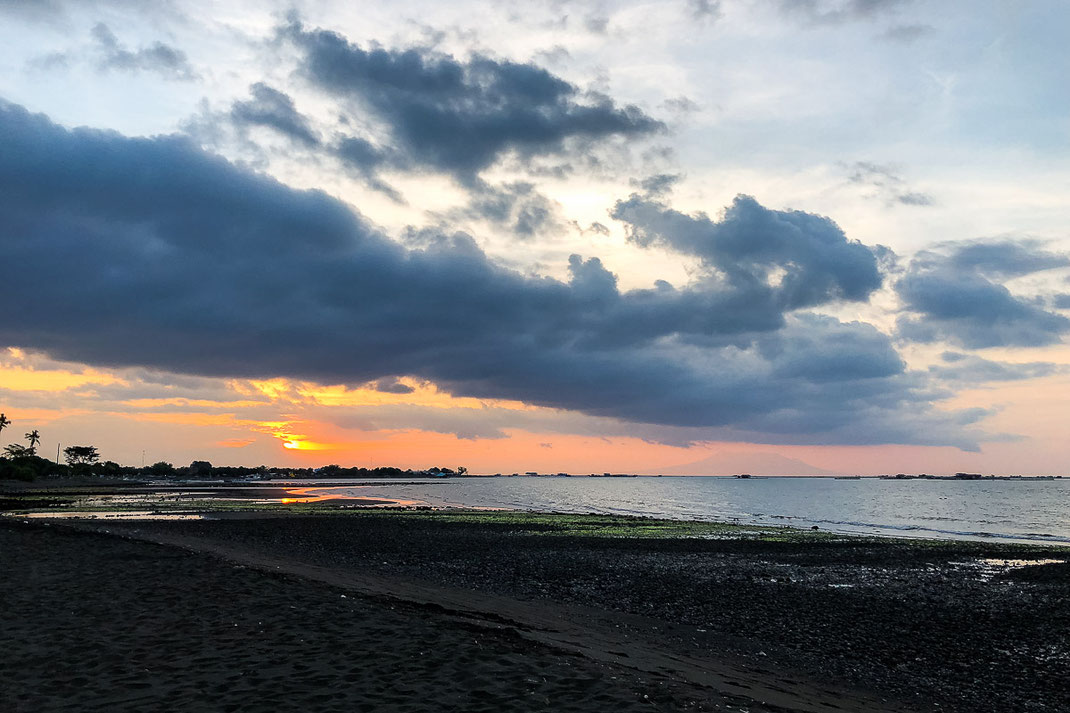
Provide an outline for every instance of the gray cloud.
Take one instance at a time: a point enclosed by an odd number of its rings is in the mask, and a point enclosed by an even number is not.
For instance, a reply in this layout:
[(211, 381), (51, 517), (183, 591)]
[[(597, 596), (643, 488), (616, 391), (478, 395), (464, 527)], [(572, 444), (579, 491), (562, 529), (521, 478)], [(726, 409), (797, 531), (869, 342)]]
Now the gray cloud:
[(927, 206), (933, 205), (933, 199), (929, 194), (909, 189), (902, 177), (897, 174), (892, 167), (865, 161), (860, 161), (850, 165), (848, 179), (853, 183), (874, 189), (875, 195), (881, 198), (890, 205)]
[(98, 64), (102, 70), (141, 71), (153, 71), (168, 79), (191, 80), (197, 77), (184, 52), (158, 41), (149, 46), (132, 51), (125, 48), (105, 23), (99, 23), (91, 30), (102, 56)]
[(104, 9), (117, 9), (130, 14), (174, 18), (186, 18), (173, 0), (160, 0), (150, 3), (139, 0), (0, 0), (0, 13), (23, 21), (40, 22), (62, 26), (69, 26), (72, 12), (86, 12), (95, 14)]
[(872, 20), (882, 15), (893, 13), (912, 0), (780, 0), (780, 6), (783, 12), (800, 18), (811, 24), (839, 24), (847, 22)]
[(607, 31), (609, 21), (608, 17), (593, 14), (587, 16), (584, 20), (584, 27), (590, 32), (596, 34), (605, 34)]
[[(245, 144), (255, 152), (263, 152), (245, 136), (248, 127), (266, 127), (291, 140), (299, 148), (337, 160), (350, 175), (401, 204), (407, 203), (399, 191), (382, 179), (379, 172), (384, 169), (411, 170), (416, 168), (408, 155), (389, 146), (378, 146), (365, 138), (337, 133), (325, 141), (309, 118), (298, 111), (293, 100), (289, 95), (263, 83), (256, 83), (250, 87), (251, 100), (234, 101), (228, 113), (205, 111), (197, 118), (186, 123), (186, 131), (208, 144), (217, 144), (227, 125), (237, 128)], [(529, 239), (542, 233), (567, 229), (567, 222), (560, 214), (559, 205), (539, 192), (532, 183), (524, 181), (492, 184), (476, 176), (465, 186), (469, 194), (469, 205), (430, 216), (441, 223), (453, 225), (480, 220), (510, 231), (521, 239)]]
[(918, 254), (894, 287), (909, 314), (898, 318), (898, 331), (903, 338), (921, 342), (946, 341), (969, 348), (1004, 346), (1042, 346), (1060, 342), (1063, 334), (1070, 330), (1070, 320), (1039, 305), (1037, 301), (1015, 296), (1000, 281), (1070, 264), (1067, 256), (1044, 251), (1033, 241), (1002, 240), (949, 243)]
[[(415, 428), (453, 434), (463, 438), (502, 438), (510, 428), (542, 433), (565, 433), (596, 437), (628, 436), (675, 446), (689, 446), (699, 442), (715, 440), (795, 444), (872, 444), (894, 442), (934, 445), (954, 444), (973, 451), (969, 426), (991, 413), (980, 409), (938, 413), (928, 408), (927, 401), (949, 395), (926, 387), (926, 376), (903, 371), (902, 363), (888, 339), (869, 325), (839, 322), (829, 317), (806, 314), (793, 317), (783, 331), (766, 335), (752, 353), (718, 354), (717, 376), (712, 376), (724, 389), (731, 385), (740, 390), (734, 395), (741, 409), (722, 426), (691, 426), (692, 413), (672, 424), (631, 422), (601, 414), (589, 415), (548, 411), (520, 411), (497, 407), (437, 409), (409, 404), (341, 410), (336, 408), (317, 412), (314, 417), (350, 428), (387, 429)], [(700, 408), (679, 394), (673, 398), (677, 408)]]
[(0, 0), (0, 13), (8, 14), (21, 19), (36, 21), (48, 21), (65, 16), (65, 8), (67, 3), (62, 0), (38, 0), (34, 2), (28, 2), (24, 0)]
[(236, 139), (241, 147), (252, 154), (257, 165), (265, 165), (270, 153), (248, 135), (249, 127), (264, 127), (292, 141), (288, 155), (302, 149), (310, 157), (326, 157), (336, 160), (347, 174), (373, 189), (382, 192), (401, 205), (405, 203), (404, 196), (380, 177), (379, 172), (382, 168), (409, 169), (405, 155), (386, 147), (380, 147), (361, 137), (348, 135), (337, 131), (325, 138), (322, 133), (330, 133), (329, 128), (325, 131), (308, 116), (299, 112), (291, 95), (258, 81), (249, 87), (251, 99), (234, 101), (227, 112), (212, 111), (204, 102), (200, 112), (183, 123), (183, 130), (206, 146), (218, 147)]
[[(407, 248), (389, 239), (344, 205), (320, 192), (295, 190), (200, 151), (184, 137), (131, 138), (90, 129), (67, 130), (11, 104), (0, 105), (0, 127), (7, 149), (0, 153), (0, 231), (5, 249), (0, 271), (7, 301), (0, 317), (0, 342), (45, 351), (50, 357), (112, 367), (134, 366), (190, 375), (241, 378), (288, 377), (328, 384), (376, 382), (408, 374), (459, 395), (511, 399), (620, 421), (700, 429), (789, 442), (907, 442), (976, 447), (975, 412), (933, 414), (931, 403), (947, 395), (929, 387), (923, 376), (905, 371), (888, 337), (867, 325), (780, 311), (835, 298), (862, 299), (880, 283), (870, 249), (847, 240), (830, 220), (802, 213), (769, 211), (750, 199), (738, 199), (719, 224), (646, 204), (652, 216), (691, 231), (687, 236), (641, 230), (701, 256), (725, 275), (679, 290), (661, 281), (653, 289), (624, 292), (598, 259), (572, 258), (569, 282), (525, 276), (494, 264), (467, 235), (426, 233), (418, 246)], [(762, 282), (779, 269), (784, 275), (775, 288)]]
[(327, 152), (340, 162), (350, 174), (360, 179), (371, 188), (381, 192), (400, 204), (407, 203), (401, 193), (382, 179), (378, 173), (380, 169), (389, 166), (397, 169), (407, 165), (407, 159), (388, 147), (379, 147), (362, 137), (339, 135), (329, 146), (325, 147)]
[(408, 164), (450, 173), (466, 184), (474, 182), (480, 172), (507, 155), (526, 157), (563, 153), (569, 145), (620, 136), (640, 138), (663, 130), (663, 125), (633, 106), (619, 106), (605, 96), (583, 96), (577, 87), (539, 67), (475, 55), (465, 62), (427, 49), (389, 50), (380, 48), (364, 49), (347, 41), (342, 35), (322, 30), (307, 30), (296, 22), (279, 31), (303, 52), (301, 71), (312, 84), (335, 96), (357, 102), (361, 108), (382, 122), (391, 136), (391, 145), (405, 156)]
[(1063, 267), (1070, 265), (1070, 256), (1044, 250), (1040, 241), (1024, 239), (1025, 240), (1003, 240), (956, 243), (943, 246), (951, 249), (946, 258), (945, 264), (958, 270), (975, 272), (996, 278), (1005, 279), (1027, 275), (1035, 272)]
[(69, 54), (64, 52), (52, 52), (33, 58), (27, 62), (27, 68), (33, 71), (42, 71), (46, 72), (58, 69), (65, 69), (69, 67), (71, 58)]
[(929, 368), (929, 372), (939, 379), (969, 384), (1023, 380), (1048, 376), (1066, 369), (1060, 365), (1048, 362), (1015, 363), (994, 361), (971, 355), (954, 352), (946, 352), (941, 355), (944, 365), (936, 365)]
[(383, 393), (400, 394), (409, 394), (415, 391), (414, 387), (408, 385), (402, 382), (396, 377), (385, 377), (374, 381), (371, 386), (375, 390)]
[(848, 240), (841, 229), (828, 218), (799, 211), (779, 211), (767, 209), (749, 196), (738, 196), (720, 221), (713, 221), (706, 214), (686, 215), (653, 200), (633, 194), (627, 201), (618, 201), (611, 213), (612, 217), (625, 222), (631, 241), (643, 246), (662, 246), (700, 258), (708, 270), (710, 278), (727, 285), (734, 298), (733, 309), (741, 314), (767, 313), (777, 324), (783, 311), (824, 304), (838, 299), (864, 300), (882, 284), (877, 264), (877, 252), (859, 242)]
[(680, 115), (692, 113), (700, 110), (701, 106), (691, 99), (685, 96), (681, 96), (664, 100), (661, 105), (663, 108)]
[(631, 179), (630, 184), (634, 187), (639, 188), (649, 197), (658, 197), (663, 196), (671, 192), (676, 183), (683, 177), (679, 174), (670, 174), (662, 173), (646, 177), (640, 180)]
[(292, 98), (286, 94), (263, 83), (259, 82), (250, 86), (251, 100), (233, 102), (230, 114), (231, 121), (239, 127), (260, 126), (269, 128), (307, 147), (317, 147), (320, 143), (320, 139), (307, 118), (298, 112)]
[(695, 19), (702, 20), (717, 19), (722, 15), (721, 0), (687, 0), (687, 4), (690, 15)]
[(560, 64), (565, 62), (571, 58), (571, 54), (563, 45), (557, 45), (547, 50), (541, 50), (535, 53), (534, 57), (541, 60), (546, 63), (551, 64)]
[(882, 39), (898, 43), (909, 44), (933, 33), (936, 29), (931, 26), (922, 24), (905, 24), (892, 26), (880, 35)]
[(528, 240), (542, 234), (559, 233), (568, 228), (568, 223), (562, 215), (560, 205), (548, 198), (536, 189), (535, 185), (526, 181), (521, 181), (493, 184), (477, 179), (469, 188), (469, 202), (467, 206), (431, 216), (449, 224), (463, 223), (474, 220), (486, 221), (496, 227), (505, 229), (521, 240)]

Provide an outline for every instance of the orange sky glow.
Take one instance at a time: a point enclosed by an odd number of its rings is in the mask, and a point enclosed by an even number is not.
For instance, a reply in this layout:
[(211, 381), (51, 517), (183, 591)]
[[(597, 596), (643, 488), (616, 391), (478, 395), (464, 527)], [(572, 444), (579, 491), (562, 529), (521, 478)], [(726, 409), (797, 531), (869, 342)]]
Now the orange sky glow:
[(32, 366), (33, 359), (20, 350), (10, 350), (0, 368), (0, 383), (10, 394), (4, 409), (14, 424), (2, 436), (6, 444), (35, 427), (43, 432), (43, 454), (56, 444), (94, 443), (106, 458), (133, 465), (162, 459), (179, 465), (205, 458), (218, 465), (285, 465), (308, 468), (328, 464), (421, 468), (466, 466), (473, 473), (551, 472), (590, 473), (612, 472), (685, 473), (687, 464), (697, 463), (696, 473), (723, 474), (738, 472), (803, 474), (809, 470), (832, 473), (945, 472), (976, 470), (985, 472), (1058, 473), (1070, 457), (1063, 426), (1070, 415), (1065, 402), (1049, 398), (1053, 390), (1070, 392), (1070, 376), (1062, 374), (1035, 381), (961, 392), (955, 398), (954, 407), (979, 406), (998, 409), (990, 421), (998, 428), (1029, 433), (1029, 437), (985, 444), (979, 454), (953, 448), (900, 445), (850, 446), (783, 445), (730, 442), (700, 442), (684, 447), (624, 436), (596, 436), (507, 428), (493, 437), (460, 438), (454, 434), (407, 428), (366, 428), (341, 426), (315, 417), (317, 409), (342, 410), (351, 407), (418, 406), (441, 411), (498, 408), (529, 412), (550, 411), (518, 402), (456, 398), (432, 385), (409, 380), (410, 393), (385, 393), (366, 387), (324, 386), (281, 379), (262, 381), (218, 380), (219, 398), (188, 396), (125, 398), (121, 392), (112, 400), (86, 389), (87, 385), (130, 385), (125, 375), (71, 365)]

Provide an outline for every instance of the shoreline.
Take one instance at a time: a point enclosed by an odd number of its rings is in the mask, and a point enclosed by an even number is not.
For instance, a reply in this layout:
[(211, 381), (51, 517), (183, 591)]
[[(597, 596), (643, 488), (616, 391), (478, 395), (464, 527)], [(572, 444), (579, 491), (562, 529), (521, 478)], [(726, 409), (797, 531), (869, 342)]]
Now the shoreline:
[[(426, 485), (425, 481), (383, 479), (340, 485), (325, 483), (296, 485), (252, 483), (178, 483), (174, 484), (122, 483), (62, 482), (20, 483), (8, 489), (9, 482), (0, 483), (0, 518), (24, 516), (45, 519), (52, 517), (102, 519), (173, 518), (172, 513), (180, 513), (188, 519), (237, 518), (247, 511), (251, 516), (324, 513), (369, 507), (385, 509), (432, 511), (504, 511), (537, 515), (560, 515), (635, 518), (665, 523), (701, 524), (713, 527), (726, 526), (755, 529), (782, 529), (802, 533), (813, 531), (847, 537), (876, 538), (914, 542), (971, 542), (1070, 549), (1070, 539), (1045, 533), (1028, 534), (949, 530), (922, 527), (852, 522), (813, 521), (804, 517), (788, 516), (768, 516), (765, 520), (680, 518), (588, 509), (559, 510), (455, 504), (433, 504), (423, 500), (374, 496), (342, 495), (320, 492), (343, 488)], [(90, 500), (90, 507), (76, 505), (81, 500)], [(772, 523), (768, 520), (797, 521)]]

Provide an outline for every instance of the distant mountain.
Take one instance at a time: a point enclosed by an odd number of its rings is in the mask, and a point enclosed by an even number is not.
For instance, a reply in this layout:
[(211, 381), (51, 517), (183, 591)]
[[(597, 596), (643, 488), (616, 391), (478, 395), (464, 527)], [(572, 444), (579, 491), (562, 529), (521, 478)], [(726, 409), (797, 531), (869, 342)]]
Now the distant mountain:
[(716, 453), (699, 461), (661, 469), (654, 472), (669, 475), (730, 475), (744, 473), (756, 475), (831, 475), (835, 473), (817, 467), (800, 460), (786, 457), (776, 453), (764, 452), (749, 453), (731, 452), (729, 453)]

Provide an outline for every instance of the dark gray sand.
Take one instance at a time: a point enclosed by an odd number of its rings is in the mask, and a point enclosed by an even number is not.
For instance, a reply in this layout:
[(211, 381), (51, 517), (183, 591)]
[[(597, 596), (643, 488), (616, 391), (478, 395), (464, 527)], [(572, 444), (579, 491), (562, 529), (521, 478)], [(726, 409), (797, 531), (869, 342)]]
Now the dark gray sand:
[(58, 526), (0, 522), (0, 671), (0, 709), (6, 712), (97, 711), (614, 711), (690, 710), (785, 711), (683, 682), (599, 662), (526, 639), (513, 628), (455, 616), (437, 606), (386, 601), (299, 576), (229, 563), (210, 555)]
[(193, 522), (88, 522), (59, 525), (0, 523), (1, 666), (8, 674), (0, 710), (543, 710), (928, 711), (1070, 711), (1070, 581), (1065, 563), (1013, 569), (980, 563), (986, 557), (1051, 558), (1052, 552), (979, 543), (930, 543), (790, 536), (781, 541), (611, 538), (549, 535), (516, 523), (460, 522), (437, 516), (366, 512), (349, 516), (300, 516)]
[[(629, 655), (616, 661), (637, 666), (636, 651), (656, 648), (676, 657), (691, 656), (700, 668), (728, 666), (714, 686), (739, 693), (723, 684), (750, 673), (752, 694), (763, 677), (776, 679), (769, 685), (797, 691), (796, 682), (808, 681), (842, 690), (853, 687), (924, 710), (999, 713), (1010, 711), (1070, 711), (1070, 566), (1053, 564), (1014, 569), (983, 564), (986, 558), (1070, 559), (1070, 551), (982, 543), (790, 536), (781, 541), (611, 538), (545, 535), (520, 523), (458, 522), (445, 517), (366, 512), (354, 517), (305, 517), (119, 526), (150, 536), (180, 537), (199, 548), (209, 543), (233, 551), (264, 553), (361, 575), (415, 582), (452, 587), (473, 603), (477, 592), (571, 613), (571, 625), (592, 629), (596, 623), (627, 635), (626, 647), (603, 646)], [(507, 606), (493, 600), (471, 605), (486, 610)], [(846, 710), (873, 710), (850, 702), (839, 696)], [(799, 698), (788, 697), (780, 703), (796, 706)], [(766, 689), (758, 699), (771, 700)]]

